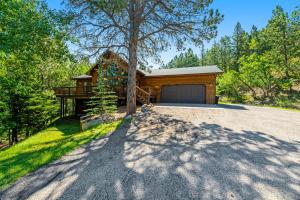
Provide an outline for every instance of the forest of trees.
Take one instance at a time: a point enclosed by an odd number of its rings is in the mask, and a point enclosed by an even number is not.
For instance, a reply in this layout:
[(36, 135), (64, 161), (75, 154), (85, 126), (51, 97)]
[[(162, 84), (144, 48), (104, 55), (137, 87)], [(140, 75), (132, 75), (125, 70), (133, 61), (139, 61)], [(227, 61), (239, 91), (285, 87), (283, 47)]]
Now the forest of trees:
[(2, 137), (9, 138), (9, 143), (15, 143), (21, 138), (27, 137), (42, 129), (50, 123), (59, 115), (58, 110), (58, 104), (53, 93), (52, 88), (56, 86), (71, 85), (70, 77), (87, 72), (88, 66), (86, 61), (76, 61), (67, 48), (66, 42), (69, 38), (67, 37), (64, 22), (65, 18), (60, 13), (50, 10), (45, 3), (37, 1), (0, 1), (0, 88), (0, 142)]
[(299, 93), (300, 89), (300, 11), (299, 7), (289, 14), (284, 11), (279, 5), (273, 11), (272, 16), (265, 27), (260, 30), (257, 27), (253, 26), (250, 32), (246, 32), (242, 27), (240, 23), (237, 23), (231, 36), (227, 36), (221, 37), (219, 41), (214, 43), (210, 49), (205, 51), (202, 46), (200, 55), (197, 55), (190, 49), (186, 52), (174, 57), (170, 62), (163, 66), (163, 68), (184, 67), (203, 65), (217, 65), (225, 72), (217, 79), (217, 91), (224, 101), (246, 103), (267, 104), (285, 107), (300, 107), (300, 97)]

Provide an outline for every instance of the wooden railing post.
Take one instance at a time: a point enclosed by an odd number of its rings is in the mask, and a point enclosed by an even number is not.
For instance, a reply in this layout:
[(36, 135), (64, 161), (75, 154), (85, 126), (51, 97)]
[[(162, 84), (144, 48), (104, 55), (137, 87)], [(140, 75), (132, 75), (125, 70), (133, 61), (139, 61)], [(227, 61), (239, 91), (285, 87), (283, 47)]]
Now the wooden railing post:
[(150, 102), (150, 93), (149, 93), (142, 89), (137, 86), (136, 87), (136, 93), (137, 97), (141, 97), (139, 98), (143, 99), (143, 103), (149, 104)]

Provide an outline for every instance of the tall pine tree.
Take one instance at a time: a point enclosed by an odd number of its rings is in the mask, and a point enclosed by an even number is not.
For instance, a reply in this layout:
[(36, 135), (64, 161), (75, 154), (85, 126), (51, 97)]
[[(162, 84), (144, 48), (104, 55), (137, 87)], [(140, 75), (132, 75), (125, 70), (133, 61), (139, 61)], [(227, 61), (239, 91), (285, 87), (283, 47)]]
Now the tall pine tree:
[(244, 55), (248, 55), (249, 50), (248, 45), (248, 35), (242, 27), (240, 23), (238, 22), (235, 27), (234, 30), (233, 36), (232, 37), (233, 41), (234, 59), (234, 70), (238, 71), (239, 69), (239, 59)]
[[(111, 90), (112, 86), (109, 80), (107, 79), (109, 78), (104, 76), (103, 62), (101, 61), (100, 60), (98, 67), (98, 74), (97, 85), (95, 90), (95, 94), (91, 99), (88, 104), (88, 108), (89, 107), (86, 111), (88, 115), (100, 115), (100, 117), (104, 120), (111, 116), (111, 114), (117, 110), (117, 96), (116, 96), (114, 91)], [(107, 68), (109, 67), (108, 65)]]

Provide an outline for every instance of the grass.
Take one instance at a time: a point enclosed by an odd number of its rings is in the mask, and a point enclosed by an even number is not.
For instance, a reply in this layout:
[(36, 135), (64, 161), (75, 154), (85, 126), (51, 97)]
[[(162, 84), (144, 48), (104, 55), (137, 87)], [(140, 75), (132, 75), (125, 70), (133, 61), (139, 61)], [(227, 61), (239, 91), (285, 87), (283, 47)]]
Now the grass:
[(262, 104), (249, 104), (245, 103), (247, 104), (243, 103), (234, 103), (226, 101), (219, 101), (219, 104), (235, 104), (244, 105), (242, 104), (253, 106), (264, 107), (275, 108), (283, 110), (287, 110), (296, 112), (300, 112), (300, 110), (296, 108), (283, 107), (279, 106), (270, 105)]
[(261, 103), (257, 102), (255, 103), (253, 99), (249, 95), (244, 98), (240, 103), (232, 101), (232, 99), (226, 96), (220, 97), (219, 102), (221, 104), (243, 104), (256, 106), (265, 107), (278, 108), (276, 109), (288, 110), (293, 111), (300, 112), (300, 91), (294, 91), (293, 93), (287, 94), (282, 94), (275, 96), (272, 102), (266, 103)]
[(121, 120), (110, 123), (102, 124), (81, 133), (78, 120), (61, 120), (56, 122), (48, 128), (25, 140), (11, 147), (0, 152), (0, 189), (2, 189), (14, 182), (19, 178), (33, 171), (50, 162), (60, 158), (67, 153), (92, 140), (105, 135), (110, 132), (115, 130), (122, 124)]

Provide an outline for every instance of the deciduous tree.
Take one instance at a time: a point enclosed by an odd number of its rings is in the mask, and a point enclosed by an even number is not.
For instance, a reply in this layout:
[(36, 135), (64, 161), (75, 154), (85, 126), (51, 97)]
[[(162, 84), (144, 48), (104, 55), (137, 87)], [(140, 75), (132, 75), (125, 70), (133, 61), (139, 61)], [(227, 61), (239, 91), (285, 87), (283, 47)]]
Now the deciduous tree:
[(3, 135), (9, 134), (11, 143), (16, 143), (21, 135), (27, 136), (34, 133), (47, 125), (58, 113), (56, 107), (57, 105), (52, 91), (52, 87), (65, 81), (69, 81), (71, 72), (72, 60), (66, 45), (66, 37), (64, 26), (61, 22), (62, 16), (58, 13), (47, 8), (46, 4), (40, 1), (21, 1), (13, 0), (11, 1), (0, 1), (0, 87), (1, 91), (0, 96), (0, 134)]

